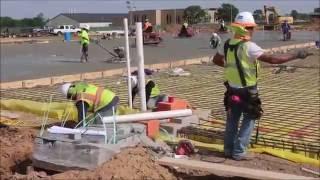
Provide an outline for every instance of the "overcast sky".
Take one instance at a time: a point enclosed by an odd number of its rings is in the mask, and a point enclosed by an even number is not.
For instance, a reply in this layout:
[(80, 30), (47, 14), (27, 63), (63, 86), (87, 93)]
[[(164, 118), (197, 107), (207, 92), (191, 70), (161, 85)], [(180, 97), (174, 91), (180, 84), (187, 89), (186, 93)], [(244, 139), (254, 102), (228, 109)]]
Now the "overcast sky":
[[(74, 12), (81, 13), (127, 13), (127, 7), (126, 0), (0, 0), (1, 4), (1, 16), (8, 16), (16, 18), (33, 17), (42, 12), (46, 18), (51, 18), (60, 13)], [(241, 11), (250, 11), (252, 12), (256, 9), (262, 9), (264, 5), (275, 6), (280, 10), (280, 14), (288, 13), (294, 9), (300, 12), (312, 12), (315, 7), (320, 7), (319, 0), (192, 0), (131, 0), (135, 5), (137, 10), (152, 9), (179, 8), (184, 8), (190, 5), (199, 5), (203, 8), (217, 8), (223, 3), (232, 3)]]

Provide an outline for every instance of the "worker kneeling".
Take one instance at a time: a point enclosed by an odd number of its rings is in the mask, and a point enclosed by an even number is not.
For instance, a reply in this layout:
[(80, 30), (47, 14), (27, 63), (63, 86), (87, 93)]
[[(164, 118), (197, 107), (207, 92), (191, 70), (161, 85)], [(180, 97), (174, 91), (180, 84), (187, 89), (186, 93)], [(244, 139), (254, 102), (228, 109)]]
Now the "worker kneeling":
[[(112, 116), (116, 111), (117, 106), (119, 102), (119, 97), (114, 93), (108, 89), (101, 88), (94, 85), (83, 82), (79, 82), (74, 84), (68, 83), (62, 85), (61, 89), (63, 94), (69, 99), (74, 100), (77, 109), (78, 115), (78, 121), (84, 120), (87, 117), (87, 113), (90, 112), (94, 113), (95, 117), (99, 116), (103, 117), (108, 116)], [(102, 120), (97, 122), (95, 118), (95, 123), (102, 122)]]
[[(158, 103), (168, 101), (168, 96), (164, 94), (161, 94), (159, 86), (156, 84), (154, 80), (150, 79), (148, 79), (145, 86), (146, 98), (147, 108), (150, 109), (154, 109), (156, 108)], [(137, 70), (132, 73), (131, 79), (132, 91), (132, 102), (133, 102), (136, 95), (139, 91), (138, 74)], [(151, 75), (152, 73), (151, 71), (145, 70), (145, 74), (147, 75)]]

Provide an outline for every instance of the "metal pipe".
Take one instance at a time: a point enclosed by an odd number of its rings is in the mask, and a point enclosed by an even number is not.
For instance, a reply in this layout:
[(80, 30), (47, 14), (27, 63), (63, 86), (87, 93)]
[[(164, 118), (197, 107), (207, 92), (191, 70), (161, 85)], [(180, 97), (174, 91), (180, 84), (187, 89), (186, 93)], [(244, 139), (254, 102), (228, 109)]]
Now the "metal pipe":
[(126, 18), (124, 18), (123, 23), (124, 23), (125, 37), (125, 43), (126, 53), (127, 69), (127, 75), (128, 79), (127, 80), (128, 84), (127, 82), (128, 90), (128, 98), (129, 106), (132, 110), (132, 93), (131, 89), (132, 91), (131, 82), (131, 71), (130, 67), (131, 67), (130, 63), (131, 63), (130, 57), (129, 46), (128, 27), (128, 19)]
[(137, 22), (136, 25), (136, 39), (137, 51), (138, 67), (138, 71), (139, 87), (139, 92), (141, 103), (141, 111), (146, 111), (147, 109), (146, 102), (146, 98), (145, 85), (145, 81), (144, 64), (144, 60), (143, 41), (142, 24), (141, 22)]
[[(154, 112), (150, 112), (135, 114), (126, 115), (116, 116), (115, 117), (117, 123), (121, 123), (132, 122), (150, 120), (159, 119), (163, 119), (177, 117), (189, 116), (192, 115), (192, 110), (190, 109), (183, 109), (185, 110), (180, 110), (164, 111)], [(114, 119), (114, 117), (113, 116), (103, 117), (103, 123), (113, 123)]]

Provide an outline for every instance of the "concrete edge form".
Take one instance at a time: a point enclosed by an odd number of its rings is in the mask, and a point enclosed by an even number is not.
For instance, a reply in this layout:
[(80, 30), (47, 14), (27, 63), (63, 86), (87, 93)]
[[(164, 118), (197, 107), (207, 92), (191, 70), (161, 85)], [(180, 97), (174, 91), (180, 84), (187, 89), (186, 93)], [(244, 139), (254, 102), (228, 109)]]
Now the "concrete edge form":
[(251, 179), (275, 179), (279, 180), (281, 179), (285, 180), (289, 179), (293, 180), (310, 179), (317, 179), (312, 177), (300, 176), (276, 172), (262, 170), (246, 168), (221, 164), (205, 162), (203, 161), (192, 160), (184, 159), (176, 159), (168, 157), (164, 157), (162, 158), (157, 160), (157, 161), (160, 165), (171, 166), (177, 166), (183, 168), (206, 171), (220, 176), (228, 176), (243, 177)]
[[(126, 72), (126, 68), (119, 68), (110, 70), (94, 72), (88, 72), (84, 73), (67, 75), (47, 77), (46, 78), (32, 79), (28, 80), (16, 81), (0, 83), (0, 89), (11, 89), (26, 88), (30, 88), (38, 86), (49, 86), (66, 82), (71, 82), (83, 80), (97, 79), (111, 76), (116, 75), (124, 74)], [(162, 63), (147, 65), (145, 65), (146, 68), (157, 69), (161, 69), (159, 70), (183, 66), (197, 64), (208, 63), (211, 56), (205, 56), (205, 57), (173, 61), (166, 63)], [(274, 48), (265, 49), (268, 53), (286, 52), (289, 50), (293, 49), (311, 47), (315, 45), (314, 42), (309, 42), (307, 43), (303, 43), (278, 47)]]

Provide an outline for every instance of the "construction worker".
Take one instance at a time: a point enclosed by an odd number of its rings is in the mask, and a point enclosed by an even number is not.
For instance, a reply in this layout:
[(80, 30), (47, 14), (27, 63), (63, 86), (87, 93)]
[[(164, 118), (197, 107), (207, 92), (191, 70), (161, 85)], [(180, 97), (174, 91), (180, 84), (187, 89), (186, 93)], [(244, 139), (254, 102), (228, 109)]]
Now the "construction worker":
[(188, 23), (185, 22), (181, 27), (180, 31), (178, 35), (180, 37), (192, 37), (194, 35), (191, 28), (189, 26), (188, 28)]
[(290, 25), (289, 25), (287, 20), (283, 20), (285, 21), (281, 24), (281, 27), (283, 35), (283, 41), (285, 41), (291, 39), (291, 34), (290, 29), (291, 29)]
[(152, 27), (153, 28), (151, 23), (150, 23), (148, 19), (145, 19), (145, 21), (143, 27), (143, 31), (147, 33), (151, 33), (153, 31)]
[(66, 96), (67, 99), (74, 100), (78, 113), (78, 122), (86, 118), (88, 112), (95, 113), (95, 118), (98, 114), (102, 117), (109, 116), (113, 116), (113, 109), (116, 113), (116, 109), (119, 102), (119, 97), (114, 93), (108, 89), (103, 88), (84, 82), (72, 83), (74, 84), (68, 83), (62, 85), (61, 89), (62, 93)]
[(219, 44), (221, 43), (221, 39), (219, 35), (216, 33), (212, 33), (212, 35), (210, 39), (210, 46), (212, 49), (216, 49)]
[(90, 41), (88, 33), (90, 28), (90, 26), (86, 24), (82, 27), (80, 34), (81, 51), (82, 54), (81, 55), (80, 61), (83, 63), (84, 62), (88, 62), (88, 48)]
[[(154, 80), (150, 79), (148, 79), (147, 78), (145, 87), (146, 97), (147, 108), (150, 109), (155, 109), (157, 105), (157, 103), (165, 101), (168, 101), (168, 96), (164, 94), (161, 94), (160, 89)], [(139, 91), (138, 75), (138, 71), (135, 71), (131, 73), (131, 77), (132, 95), (132, 102), (133, 102), (136, 95)], [(152, 75), (153, 73), (154, 72), (148, 69), (145, 69), (145, 75)]]
[[(224, 150), (225, 156), (238, 160), (247, 160), (251, 158), (246, 155), (246, 148), (249, 143), (252, 131), (253, 131), (256, 120), (260, 119), (263, 113), (257, 87), (257, 82), (259, 66), (259, 61), (274, 64), (279, 64), (299, 58), (304, 59), (310, 54), (303, 50), (297, 52), (292, 54), (286, 54), (270, 55), (265, 53), (263, 49), (250, 40), (251, 40), (256, 24), (252, 15), (250, 12), (240, 12), (236, 17), (230, 28), (234, 32), (234, 37), (228, 40), (222, 45), (218, 45), (218, 51), (213, 59), (213, 63), (224, 68), (225, 85), (227, 89), (225, 93), (224, 103), (226, 108), (227, 114), (224, 141)], [(239, 131), (238, 127), (241, 115), (243, 115), (243, 119)]]
[(226, 30), (225, 23), (223, 19), (221, 18), (219, 22), (220, 26), (220, 29), (219, 29), (221, 32), (225, 32)]

